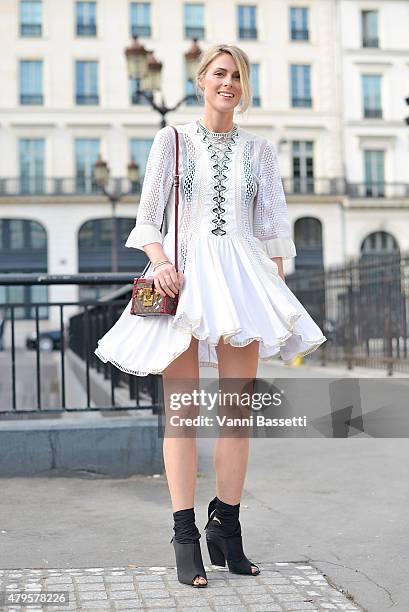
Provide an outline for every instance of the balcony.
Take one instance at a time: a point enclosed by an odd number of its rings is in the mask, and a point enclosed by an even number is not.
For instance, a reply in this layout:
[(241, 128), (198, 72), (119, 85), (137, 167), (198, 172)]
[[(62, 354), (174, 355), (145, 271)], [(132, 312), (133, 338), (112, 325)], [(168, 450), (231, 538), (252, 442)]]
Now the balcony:
[(309, 41), (309, 31), (306, 29), (292, 29), (291, 32), (291, 40)]
[(97, 34), (97, 28), (95, 23), (87, 24), (78, 23), (76, 28), (76, 32), (77, 36), (91, 37), (95, 37)]
[(364, 108), (364, 118), (377, 118), (381, 119), (382, 117), (382, 109), (380, 108)]
[(257, 39), (257, 29), (253, 27), (248, 28), (244, 27), (240, 27), (239, 30), (239, 39), (253, 39), (253, 40)]
[(41, 24), (23, 23), (21, 23), (20, 28), (20, 35), (23, 37), (41, 37), (42, 33), (42, 28)]
[(191, 39), (195, 38), (199, 40), (203, 40), (205, 36), (205, 32), (204, 27), (201, 27), (185, 26), (185, 39), (187, 39), (191, 40)]
[(98, 105), (99, 103), (99, 98), (98, 94), (77, 94), (76, 97), (76, 104), (79, 105)]
[(362, 46), (365, 48), (379, 48), (379, 38), (377, 37), (364, 37), (362, 41)]
[[(306, 195), (319, 196), (347, 196), (351, 198), (380, 198), (391, 199), (398, 198), (409, 199), (409, 183), (387, 183), (382, 181), (348, 182), (342, 177), (327, 178), (311, 177), (287, 177), (282, 179), (285, 192), (288, 196)], [(24, 177), (0, 178), (0, 198), (27, 196), (57, 197), (62, 196), (98, 196), (101, 192), (91, 177), (78, 176), (72, 177), (48, 178), (44, 177)], [(109, 190), (116, 192), (127, 192), (132, 197), (140, 194), (143, 181), (132, 183), (126, 178), (110, 178)]]
[[(77, 176), (79, 177), (62, 177), (58, 178), (32, 177), (0, 178), (0, 198), (31, 196), (29, 197), (41, 196), (45, 198), (65, 196), (97, 196), (102, 193), (93, 180), (89, 177)], [(109, 190), (119, 193), (129, 193), (133, 196), (140, 195), (141, 182), (132, 183), (126, 178), (111, 178), (109, 186)]]
[(291, 101), (292, 107), (312, 107), (312, 98), (310, 97), (292, 97)]
[(42, 105), (43, 103), (43, 95), (41, 94), (20, 94), (20, 104), (23, 105)]
[(151, 35), (151, 26), (149, 25), (132, 25), (131, 28), (131, 37), (150, 37)]

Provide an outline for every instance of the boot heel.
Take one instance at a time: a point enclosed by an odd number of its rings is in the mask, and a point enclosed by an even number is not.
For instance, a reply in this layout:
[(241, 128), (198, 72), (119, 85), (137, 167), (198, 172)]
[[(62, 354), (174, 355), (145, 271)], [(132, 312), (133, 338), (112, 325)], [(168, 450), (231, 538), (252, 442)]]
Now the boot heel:
[(208, 539), (206, 539), (209, 555), (212, 564), (216, 566), (225, 567), (226, 562), (224, 553), (215, 543)]

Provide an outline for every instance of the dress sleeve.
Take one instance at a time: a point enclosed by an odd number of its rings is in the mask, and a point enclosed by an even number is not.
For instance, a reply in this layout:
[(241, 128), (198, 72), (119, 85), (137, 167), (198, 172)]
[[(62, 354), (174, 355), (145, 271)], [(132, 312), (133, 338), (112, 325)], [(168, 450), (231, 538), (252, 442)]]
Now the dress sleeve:
[(162, 244), (163, 238), (160, 230), (167, 201), (173, 184), (175, 151), (175, 135), (171, 126), (166, 126), (156, 133), (148, 158), (135, 225), (128, 237), (125, 244), (126, 247), (135, 248), (143, 250), (144, 245), (156, 242)]
[(276, 257), (291, 258), (296, 256), (296, 248), (291, 236), (291, 228), (288, 215), (288, 211), (281, 179), (278, 161), (274, 145), (268, 140), (262, 149), (258, 177), (258, 188), (254, 204), (253, 215), (253, 235), (261, 241), (261, 246), (270, 258)]

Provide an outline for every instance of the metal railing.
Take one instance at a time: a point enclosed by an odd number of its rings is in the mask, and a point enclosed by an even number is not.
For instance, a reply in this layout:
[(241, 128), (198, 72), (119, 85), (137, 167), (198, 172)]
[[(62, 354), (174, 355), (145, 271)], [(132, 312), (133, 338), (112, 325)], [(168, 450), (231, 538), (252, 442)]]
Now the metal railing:
[[(2, 392), (0, 407), (0, 416), (13, 414), (74, 412), (88, 410), (151, 410), (156, 414), (161, 408), (161, 378), (156, 375), (139, 377), (124, 373), (111, 364), (102, 362), (94, 353), (98, 341), (114, 324), (130, 299), (134, 274), (80, 274), (59, 276), (39, 274), (0, 274), (0, 284), (17, 286), (28, 285), (60, 285), (115, 286), (120, 288), (99, 300), (36, 302), (31, 306), (35, 309), (34, 332), (18, 340), (17, 326), (23, 322), (16, 320), (15, 310), (22, 307), (19, 303), (0, 304), (0, 310), (6, 314), (6, 325), (10, 326), (9, 334), (10, 340), (8, 347), (3, 339), (1, 355), (0, 385)], [(40, 307), (58, 310), (58, 322), (53, 329), (45, 328), (39, 316)], [(80, 396), (84, 398), (81, 404), (68, 401), (67, 390), (74, 399)], [(51, 345), (42, 350), (43, 338), (49, 338)], [(50, 386), (54, 389), (52, 406), (48, 398)], [(67, 378), (77, 386), (76, 390), (68, 387)], [(97, 398), (104, 396), (104, 405), (98, 405)], [(27, 389), (27, 378), (30, 382)]]
[(409, 327), (409, 254), (392, 253), (388, 254), (364, 256), (361, 260), (352, 260), (345, 266), (334, 267), (326, 271), (319, 268), (299, 271), (287, 276), (286, 281), (290, 289), (294, 292), (323, 331), (328, 340), (321, 349), (321, 362), (324, 366), (326, 362), (345, 363), (350, 370), (357, 365), (378, 369), (386, 369), (390, 376), (394, 371), (409, 373)]
[[(0, 197), (19, 196), (34, 196), (38, 195), (53, 196), (101, 195), (101, 191), (91, 176), (63, 177), (59, 178), (27, 177), (23, 176), (14, 178), (0, 178)], [(109, 184), (109, 190), (120, 193), (131, 191), (132, 194), (139, 194), (141, 189), (141, 182), (130, 183), (129, 179), (119, 177), (117, 178), (111, 178)]]
[[(409, 198), (409, 183), (405, 183), (378, 181), (369, 181), (356, 183), (348, 182), (342, 177), (327, 178), (313, 177), (290, 177), (282, 179), (286, 195), (301, 195), (346, 196), (352, 198)], [(101, 192), (92, 177), (81, 176), (73, 177), (48, 178), (40, 176), (22, 176), (11, 178), (0, 178), (0, 197), (40, 195), (56, 196), (96, 195)], [(109, 191), (126, 192), (130, 191), (135, 195), (140, 194), (142, 180), (132, 184), (124, 177), (110, 178)]]

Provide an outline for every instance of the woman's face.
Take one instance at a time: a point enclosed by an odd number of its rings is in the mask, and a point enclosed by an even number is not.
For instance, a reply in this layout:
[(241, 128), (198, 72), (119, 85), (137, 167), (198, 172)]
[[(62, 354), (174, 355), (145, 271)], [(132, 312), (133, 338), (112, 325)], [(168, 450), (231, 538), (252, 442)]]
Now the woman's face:
[[(198, 82), (203, 92), (205, 103), (219, 112), (232, 112), (239, 103), (242, 95), (242, 91), (239, 72), (232, 56), (226, 52), (219, 55), (208, 65), (206, 73)], [(221, 95), (224, 92), (230, 95)]]

